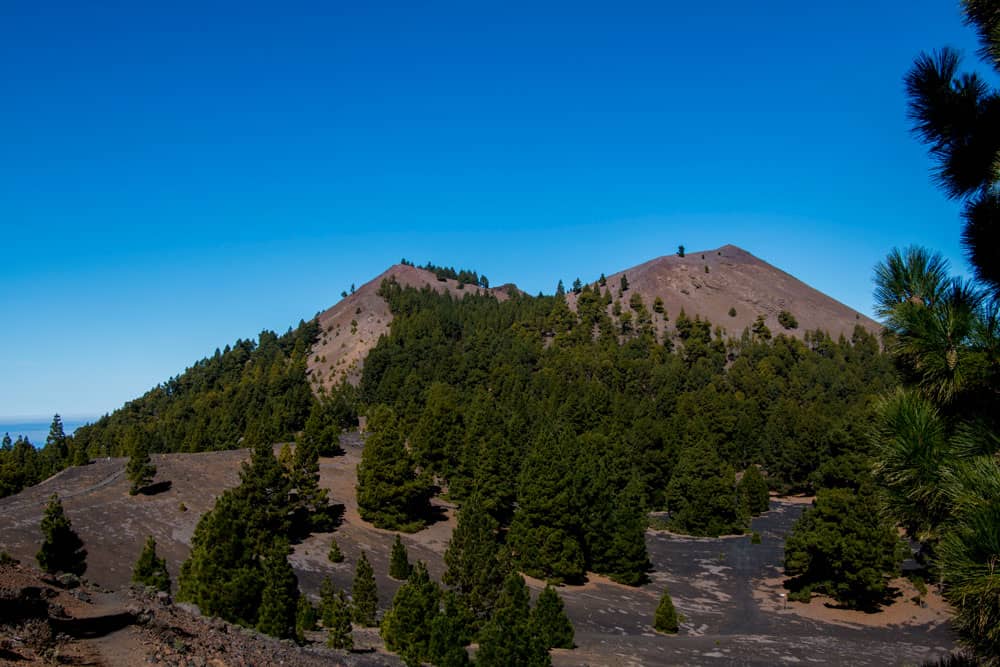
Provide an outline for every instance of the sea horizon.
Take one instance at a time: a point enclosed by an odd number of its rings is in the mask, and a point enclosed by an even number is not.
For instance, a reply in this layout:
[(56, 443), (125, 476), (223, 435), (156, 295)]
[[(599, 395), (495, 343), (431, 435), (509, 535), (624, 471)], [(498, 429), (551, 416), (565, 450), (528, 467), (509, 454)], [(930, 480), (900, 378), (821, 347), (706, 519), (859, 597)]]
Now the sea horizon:
[[(0, 418), (0, 434), (9, 434), (12, 440), (16, 441), (19, 436), (27, 437), (30, 442), (37, 447), (44, 446), (47, 437), (51, 426), (52, 418), (14, 417), (10, 418)], [(65, 433), (69, 435), (73, 434), (79, 427), (97, 420), (98, 416), (72, 417), (63, 417), (62, 421)]]

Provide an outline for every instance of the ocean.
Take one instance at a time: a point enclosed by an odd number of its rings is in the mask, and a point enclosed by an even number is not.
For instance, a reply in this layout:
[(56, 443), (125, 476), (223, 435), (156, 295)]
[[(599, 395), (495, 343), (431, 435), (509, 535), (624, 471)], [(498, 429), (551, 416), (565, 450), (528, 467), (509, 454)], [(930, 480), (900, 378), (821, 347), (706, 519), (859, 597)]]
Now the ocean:
[[(9, 434), (12, 440), (16, 441), (19, 436), (26, 436), (32, 444), (38, 447), (44, 446), (51, 424), (51, 418), (46, 420), (32, 421), (8, 421), (0, 420), (0, 437), (5, 433)], [(64, 432), (68, 435), (72, 434), (79, 426), (96, 421), (96, 416), (91, 418), (63, 419)]]

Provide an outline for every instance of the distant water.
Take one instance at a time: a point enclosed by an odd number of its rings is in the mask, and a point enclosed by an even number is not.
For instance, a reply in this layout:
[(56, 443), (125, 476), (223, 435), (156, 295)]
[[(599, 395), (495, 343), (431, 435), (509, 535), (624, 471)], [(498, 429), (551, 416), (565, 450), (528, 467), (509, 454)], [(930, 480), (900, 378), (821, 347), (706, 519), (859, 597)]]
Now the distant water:
[[(51, 418), (43, 421), (24, 421), (16, 422), (0, 420), (0, 439), (4, 433), (9, 433), (12, 440), (16, 441), (19, 436), (26, 436), (32, 444), (38, 447), (44, 446), (51, 424)], [(82, 419), (63, 419), (64, 432), (69, 435), (82, 425), (93, 422), (97, 418), (86, 418)]]

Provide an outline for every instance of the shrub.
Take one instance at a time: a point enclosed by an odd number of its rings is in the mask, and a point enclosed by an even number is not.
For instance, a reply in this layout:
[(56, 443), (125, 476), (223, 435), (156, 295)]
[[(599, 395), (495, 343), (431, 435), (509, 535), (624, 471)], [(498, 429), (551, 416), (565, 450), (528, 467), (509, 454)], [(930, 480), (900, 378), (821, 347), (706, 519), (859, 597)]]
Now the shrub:
[(344, 555), (335, 539), (331, 541), (331, 545), (328, 554), (328, 558), (331, 563), (342, 563), (345, 559)]
[(673, 634), (677, 633), (679, 626), (679, 619), (671, 597), (668, 591), (665, 589), (656, 610), (654, 618), (654, 629), (660, 632)]
[(795, 329), (798, 327), (798, 323), (795, 317), (787, 310), (781, 310), (778, 316), (779, 323), (787, 330)]

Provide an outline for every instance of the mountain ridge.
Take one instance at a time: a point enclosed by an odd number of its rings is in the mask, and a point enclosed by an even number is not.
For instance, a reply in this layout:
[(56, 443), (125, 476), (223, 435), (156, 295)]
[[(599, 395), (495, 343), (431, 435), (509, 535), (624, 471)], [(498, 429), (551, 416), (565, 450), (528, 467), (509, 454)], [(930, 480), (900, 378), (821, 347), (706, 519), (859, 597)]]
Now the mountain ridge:
[[(596, 280), (588, 283), (592, 288), (609, 289), (622, 310), (627, 310), (633, 294), (640, 294), (647, 309), (652, 309), (657, 296), (663, 301), (665, 317), (655, 313), (652, 324), (660, 341), (674, 334), (673, 324), (681, 311), (691, 318), (708, 319), (727, 336), (738, 337), (744, 329), (752, 327), (760, 314), (773, 334), (782, 333), (800, 338), (808, 331), (823, 330), (835, 338), (842, 335), (849, 338), (857, 324), (876, 334), (882, 329), (877, 322), (736, 245), (727, 244), (715, 249), (660, 256), (608, 275), (604, 288)], [(383, 280), (393, 279), (401, 285), (417, 288), (429, 287), (458, 297), (473, 293), (489, 293), (502, 300), (518, 289), (514, 283), (488, 288), (460, 283), (455, 279), (439, 277), (435, 272), (408, 264), (395, 264), (316, 316), (321, 332), (309, 355), (308, 370), (314, 389), (329, 388), (345, 380), (355, 385), (360, 379), (365, 357), (383, 335), (388, 335), (393, 317), (385, 300), (377, 294)], [(791, 314), (798, 323), (794, 328), (785, 328), (778, 319), (783, 310)], [(565, 295), (571, 310), (576, 310), (577, 295), (571, 290)], [(619, 294), (622, 276), (626, 276), (628, 288)], [(615, 310), (613, 302), (607, 308), (609, 315)]]

